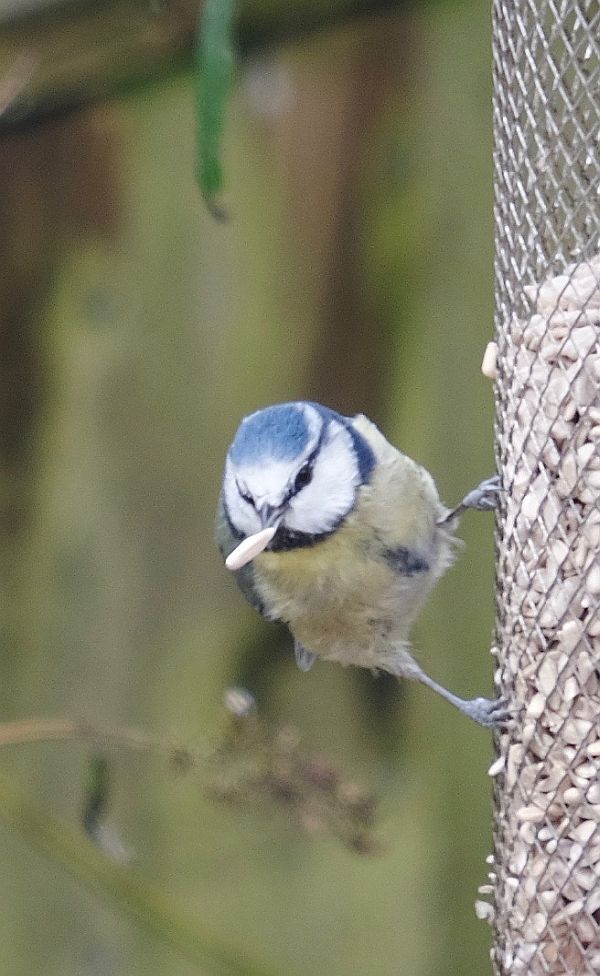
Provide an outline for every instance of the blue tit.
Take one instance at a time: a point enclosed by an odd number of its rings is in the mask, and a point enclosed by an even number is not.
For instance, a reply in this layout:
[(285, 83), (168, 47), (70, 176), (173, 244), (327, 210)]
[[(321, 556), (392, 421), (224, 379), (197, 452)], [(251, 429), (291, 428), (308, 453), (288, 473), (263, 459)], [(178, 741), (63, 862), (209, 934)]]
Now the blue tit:
[(466, 508), (493, 509), (499, 488), (497, 479), (488, 479), (451, 511), (441, 503), (433, 479), (425, 469), (391, 445), (372, 422), (361, 414), (349, 419), (317, 403), (299, 401), (266, 407), (243, 419), (228, 452), (218, 509), (216, 541), (246, 598), (265, 618), (286, 622), (294, 639), (296, 660), (300, 668), (307, 671), (317, 658), (387, 672), (401, 678), (413, 678), (433, 689), (470, 718), (484, 726), (502, 725), (510, 715), (505, 700), (463, 700), (430, 678), (414, 660), (409, 641), (409, 631), (433, 587), (453, 561), (455, 518)]

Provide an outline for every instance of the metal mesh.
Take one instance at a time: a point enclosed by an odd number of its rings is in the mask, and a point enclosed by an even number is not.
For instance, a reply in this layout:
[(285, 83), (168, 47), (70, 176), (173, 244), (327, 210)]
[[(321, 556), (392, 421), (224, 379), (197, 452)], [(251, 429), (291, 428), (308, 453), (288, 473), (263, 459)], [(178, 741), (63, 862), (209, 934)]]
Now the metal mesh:
[(496, 811), (493, 881), (495, 902), (479, 913), (491, 919), (495, 934), (492, 958), (496, 974), (600, 975), (600, 86), (600, 9), (597, 0), (496, 0), (494, 7), (494, 93), (498, 377), (497, 388), (497, 453), (506, 491), (498, 522), (498, 563), (497, 684), (520, 710), (513, 728), (499, 737), (498, 760), (494, 763)]

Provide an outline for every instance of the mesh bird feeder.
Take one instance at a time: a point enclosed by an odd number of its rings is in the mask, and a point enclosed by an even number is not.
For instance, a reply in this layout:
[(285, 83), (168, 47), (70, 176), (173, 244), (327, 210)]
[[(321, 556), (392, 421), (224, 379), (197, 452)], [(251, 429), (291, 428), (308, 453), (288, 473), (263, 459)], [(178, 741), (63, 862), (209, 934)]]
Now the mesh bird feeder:
[(492, 964), (497, 975), (568, 976), (600, 973), (600, 178), (600, 8), (598, 0), (494, 0), (494, 84), (497, 359), (497, 460), (506, 490), (498, 520), (497, 686), (520, 709), (513, 727), (498, 737), (498, 758), (491, 771), (495, 776), (495, 846), (491, 875), (493, 904), (478, 903), (479, 914), (493, 922)]

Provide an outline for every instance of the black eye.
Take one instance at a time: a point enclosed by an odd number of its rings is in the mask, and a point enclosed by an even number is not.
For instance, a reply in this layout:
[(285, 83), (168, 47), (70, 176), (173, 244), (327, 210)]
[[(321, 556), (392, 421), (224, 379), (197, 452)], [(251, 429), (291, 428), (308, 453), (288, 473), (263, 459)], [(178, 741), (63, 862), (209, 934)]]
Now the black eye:
[(311, 482), (313, 473), (311, 464), (307, 463), (301, 468), (296, 477), (294, 484), (295, 493), (299, 491)]

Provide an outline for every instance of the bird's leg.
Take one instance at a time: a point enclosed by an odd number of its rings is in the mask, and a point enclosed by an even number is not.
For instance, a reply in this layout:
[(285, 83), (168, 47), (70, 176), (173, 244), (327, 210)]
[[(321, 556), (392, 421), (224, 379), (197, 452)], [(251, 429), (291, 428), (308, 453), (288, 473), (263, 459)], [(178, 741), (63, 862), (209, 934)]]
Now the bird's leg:
[(445, 688), (433, 679), (417, 665), (410, 675), (440, 695), (453, 705), (465, 715), (484, 727), (501, 728), (507, 725), (513, 717), (508, 700), (504, 698), (494, 699), (487, 699), (482, 697), (469, 700), (462, 699)]
[(425, 685), (444, 698), (451, 704), (468, 717), (482, 726), (494, 728), (501, 728), (507, 725), (515, 717), (508, 700), (504, 698), (494, 699), (478, 698), (470, 700), (462, 699), (438, 683), (425, 672), (413, 658), (408, 644), (402, 643), (395, 646), (391, 655), (380, 665), (388, 672), (401, 679), (406, 678), (414, 679)]
[(474, 509), (484, 511), (489, 511), (495, 509), (497, 505), (498, 495), (502, 489), (499, 476), (495, 475), (483, 481), (474, 489), (468, 493), (458, 505), (437, 521), (437, 526), (444, 526), (451, 522), (458, 516), (468, 509)]
[(312, 667), (316, 659), (316, 655), (303, 646), (300, 642), (294, 639), (294, 651), (296, 663), (300, 670), (306, 672)]

